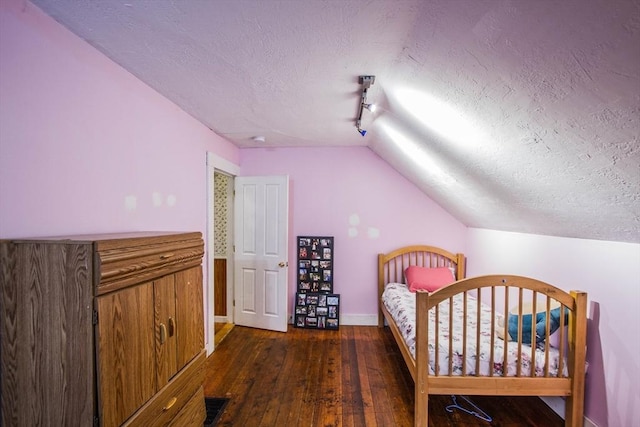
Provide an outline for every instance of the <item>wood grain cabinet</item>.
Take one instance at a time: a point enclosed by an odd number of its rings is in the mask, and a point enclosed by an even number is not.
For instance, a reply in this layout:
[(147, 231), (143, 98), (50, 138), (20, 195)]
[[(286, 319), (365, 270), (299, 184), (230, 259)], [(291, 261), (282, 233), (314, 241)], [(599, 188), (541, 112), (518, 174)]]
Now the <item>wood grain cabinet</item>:
[(46, 425), (57, 426), (164, 426), (168, 425), (201, 426), (206, 416), (202, 384), (204, 377), (204, 329), (202, 271), (203, 241), (200, 233), (132, 233), (125, 234), (0, 241), (1, 329), (0, 365), (2, 377), (0, 394), (3, 426)]

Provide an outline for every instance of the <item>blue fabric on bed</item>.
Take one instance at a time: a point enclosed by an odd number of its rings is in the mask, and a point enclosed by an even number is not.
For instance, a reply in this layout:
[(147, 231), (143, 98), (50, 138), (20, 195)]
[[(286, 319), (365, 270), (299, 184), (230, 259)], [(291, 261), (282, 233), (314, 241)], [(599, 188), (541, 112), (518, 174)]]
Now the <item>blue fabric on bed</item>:
[[(535, 331), (536, 337), (535, 344), (537, 344), (544, 341), (546, 337), (546, 311), (536, 313), (536, 322)], [(533, 344), (532, 337), (532, 314), (522, 314), (522, 342), (528, 344)], [(512, 340), (516, 341), (518, 336), (518, 320), (519, 316), (514, 314), (509, 313), (508, 320), (508, 333)], [(549, 329), (549, 333), (552, 334), (560, 327), (560, 307), (550, 310), (549, 320), (550, 322)], [(565, 321), (565, 325), (568, 320), (568, 310), (564, 309)]]

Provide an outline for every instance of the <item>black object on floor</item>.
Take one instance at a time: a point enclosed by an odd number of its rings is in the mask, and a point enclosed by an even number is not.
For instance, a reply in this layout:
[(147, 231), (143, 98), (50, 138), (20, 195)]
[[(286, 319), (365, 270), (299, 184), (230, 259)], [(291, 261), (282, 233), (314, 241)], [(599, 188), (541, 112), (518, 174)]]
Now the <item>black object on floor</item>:
[(229, 400), (228, 398), (215, 398), (205, 397), (206, 418), (204, 422), (204, 427), (212, 427), (216, 425), (220, 418), (226, 405), (228, 404)]

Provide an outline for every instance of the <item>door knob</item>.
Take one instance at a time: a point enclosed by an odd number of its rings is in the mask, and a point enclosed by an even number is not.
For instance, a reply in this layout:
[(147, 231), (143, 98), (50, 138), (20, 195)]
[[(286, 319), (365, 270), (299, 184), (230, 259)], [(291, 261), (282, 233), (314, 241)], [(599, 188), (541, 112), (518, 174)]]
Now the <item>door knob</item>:
[(282, 268), (288, 266), (288, 262), (281, 262), (277, 265)]

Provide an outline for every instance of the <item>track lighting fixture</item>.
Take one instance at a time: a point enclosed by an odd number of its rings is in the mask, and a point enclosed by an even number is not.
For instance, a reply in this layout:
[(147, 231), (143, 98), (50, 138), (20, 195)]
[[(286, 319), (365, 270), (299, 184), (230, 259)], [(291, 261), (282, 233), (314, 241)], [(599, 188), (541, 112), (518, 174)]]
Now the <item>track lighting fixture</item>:
[(358, 131), (363, 137), (366, 135), (367, 131), (361, 128), (361, 124), (362, 116), (364, 109), (367, 109), (373, 113), (375, 110), (375, 105), (366, 102), (367, 92), (370, 87), (375, 81), (375, 76), (368, 76), (364, 75), (359, 77), (359, 82), (362, 86), (362, 91), (358, 115), (356, 121), (356, 127)]

